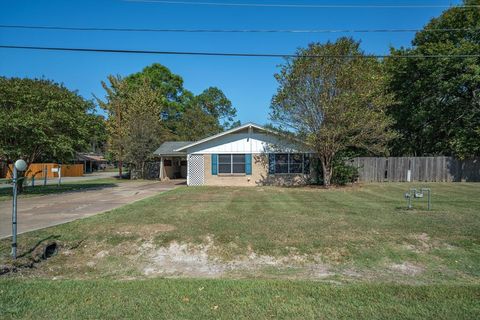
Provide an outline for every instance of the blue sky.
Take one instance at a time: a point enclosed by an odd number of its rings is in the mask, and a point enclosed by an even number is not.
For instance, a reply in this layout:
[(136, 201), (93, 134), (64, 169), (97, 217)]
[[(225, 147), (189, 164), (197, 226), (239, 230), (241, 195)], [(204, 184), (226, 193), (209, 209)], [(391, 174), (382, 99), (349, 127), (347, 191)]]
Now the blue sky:
[[(46, 25), (55, 26), (80, 27), (218, 29), (381, 29), (422, 28), (431, 18), (439, 15), (443, 9), (438, 8), (404, 9), (341, 8), (329, 9), (234, 7), (201, 6), (127, 2), (120, 0), (31, 0), (0, 0), (0, 24)], [(183, 77), (185, 87), (195, 93), (199, 93), (209, 86), (215, 86), (224, 91), (238, 111), (238, 119), (244, 122), (252, 121), (262, 124), (268, 122), (270, 100), (278, 87), (273, 76), (282, 62), (282, 58), (256, 58), (136, 55), (97, 53), (24, 51), (16, 49), (0, 49), (0, 75), (10, 77), (43, 77), (60, 82), (90, 100), (93, 95), (104, 96), (100, 82), (110, 74), (127, 75), (138, 71), (152, 63), (161, 63)], [(175, 51), (205, 51), (271, 53), (294, 53), (296, 48), (305, 46), (311, 42), (322, 42), (334, 40), (343, 34), (179, 34), (55, 31), (0, 29), (0, 44), (7, 45), (86, 47)], [(362, 47), (367, 53), (388, 54), (389, 47), (409, 46), (414, 33), (369, 33), (365, 34), (353, 34), (354, 38), (362, 41)], [(314, 1), (274, 0), (270, 1), (250, 0), (211, 0), (210, 2), (334, 4), (420, 4), (414, 0), (370, 1)], [(460, 4), (460, 1), (442, 1), (422, 0), (421, 4)]]

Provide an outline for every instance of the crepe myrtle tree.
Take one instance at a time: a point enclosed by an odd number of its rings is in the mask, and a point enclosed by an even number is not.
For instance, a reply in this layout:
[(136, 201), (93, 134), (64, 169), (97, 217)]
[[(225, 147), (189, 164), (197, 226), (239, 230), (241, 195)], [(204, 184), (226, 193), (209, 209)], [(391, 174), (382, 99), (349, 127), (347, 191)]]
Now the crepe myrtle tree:
[(349, 38), (341, 38), (334, 42), (328, 42), (324, 44), (314, 43), (297, 51), (298, 57), (287, 59), (275, 77), (280, 85), (271, 103), (271, 121), (281, 130), (289, 130), (305, 142), (305, 147), (313, 151), (318, 155), (323, 171), (324, 186), (330, 186), (333, 173), (333, 162), (337, 154), (351, 148), (367, 151), (371, 154), (381, 154), (387, 152), (386, 144), (396, 135), (389, 129), (393, 122), (386, 114), (386, 107), (392, 103), (392, 97), (386, 93), (386, 80), (381, 61), (362, 53), (359, 43)]

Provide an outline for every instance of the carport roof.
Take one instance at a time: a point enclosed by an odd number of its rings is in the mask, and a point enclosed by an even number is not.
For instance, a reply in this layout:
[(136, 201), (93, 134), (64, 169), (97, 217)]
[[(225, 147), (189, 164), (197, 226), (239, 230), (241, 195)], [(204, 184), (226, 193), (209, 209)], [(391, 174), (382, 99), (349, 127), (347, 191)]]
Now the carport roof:
[(181, 148), (185, 146), (194, 143), (191, 141), (165, 141), (154, 153), (155, 155), (162, 156), (185, 156), (187, 152), (183, 151), (174, 151), (177, 149)]

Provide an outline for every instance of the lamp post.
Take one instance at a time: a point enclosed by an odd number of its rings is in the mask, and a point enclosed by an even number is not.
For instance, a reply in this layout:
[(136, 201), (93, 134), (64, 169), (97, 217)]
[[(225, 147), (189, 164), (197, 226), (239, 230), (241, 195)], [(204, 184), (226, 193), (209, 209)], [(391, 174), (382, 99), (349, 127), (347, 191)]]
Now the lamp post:
[(13, 167), (13, 194), (12, 217), (12, 256), (15, 260), (17, 256), (17, 191), (18, 175), (18, 171), (25, 171), (27, 168), (27, 163), (22, 159), (16, 161)]

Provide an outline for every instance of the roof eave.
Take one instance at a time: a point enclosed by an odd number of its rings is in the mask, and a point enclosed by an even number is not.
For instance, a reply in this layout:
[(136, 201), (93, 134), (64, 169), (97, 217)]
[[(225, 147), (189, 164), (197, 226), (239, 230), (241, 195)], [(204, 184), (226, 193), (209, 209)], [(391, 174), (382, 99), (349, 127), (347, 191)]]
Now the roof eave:
[(203, 139), (175, 150), (173, 151), (180, 152), (184, 151), (189, 148), (215, 139), (223, 136), (229, 134), (251, 127), (254, 128), (268, 132), (275, 133), (275, 132), (271, 130), (254, 123), (248, 123), (241, 126), (228, 130), (212, 136)]

